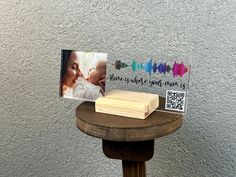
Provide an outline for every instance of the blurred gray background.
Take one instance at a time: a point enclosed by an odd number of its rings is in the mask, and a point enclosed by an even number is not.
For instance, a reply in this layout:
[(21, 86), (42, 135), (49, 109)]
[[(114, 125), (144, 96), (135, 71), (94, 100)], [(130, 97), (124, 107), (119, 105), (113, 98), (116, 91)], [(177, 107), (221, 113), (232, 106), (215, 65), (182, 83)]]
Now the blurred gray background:
[(61, 1), (45, 0), (0, 0), (0, 7), (0, 89), (0, 176), (7, 177), (20, 176), (53, 177), (57, 176), (76, 177), (117, 177), (122, 175), (121, 161), (106, 158), (102, 153), (101, 140), (83, 134), (76, 128), (74, 112), (77, 105), (82, 102), (58, 98), (61, 49), (75, 49), (85, 51), (106, 52), (110, 54), (110, 60), (114, 54), (123, 58), (128, 54), (143, 53), (149, 54), (178, 55), (189, 57), (192, 61), (190, 95), (187, 115), (184, 120), (182, 128), (172, 135), (155, 140), (155, 153), (153, 158), (147, 162), (147, 173), (149, 177), (198, 177), (202, 176), (211, 177), (233, 177), (236, 173), (236, 116), (236, 36), (235, 32), (236, 26), (236, 0), (201, 0), (197, 1), (189, 0), (158, 0), (154, 1), (114, 0), (91, 0), (87, 1), (75, 0)]

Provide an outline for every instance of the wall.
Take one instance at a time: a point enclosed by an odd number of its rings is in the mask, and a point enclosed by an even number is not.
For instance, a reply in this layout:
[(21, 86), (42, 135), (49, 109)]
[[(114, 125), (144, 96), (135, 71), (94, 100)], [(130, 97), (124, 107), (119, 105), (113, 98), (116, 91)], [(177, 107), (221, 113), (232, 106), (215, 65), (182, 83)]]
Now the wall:
[(111, 53), (120, 52), (124, 58), (126, 53), (144, 52), (149, 53), (163, 52), (167, 51), (174, 55), (181, 54), (192, 59), (191, 84), (188, 114), (185, 118), (182, 128), (174, 134), (155, 141), (155, 155), (147, 164), (147, 172), (150, 177), (162, 176), (187, 177), (191, 176), (232, 177), (236, 174), (235, 164), (236, 160), (236, 121), (235, 117), (236, 81), (236, 36), (235, 31), (236, 23), (235, 16), (236, 2), (232, 0), (215, 0), (201, 1), (183, 0), (179, 1), (173, 0), (166, 1), (162, 0), (151, 1), (117, 0), (112, 1), (102, 0), (81, 1), (81, 0), (56, 1), (36, 0), (38, 1), (1, 0), (0, 5), (0, 42), (0, 72), (1, 87), (0, 100), (0, 176), (48, 176), (87, 176), (92, 177), (96, 176), (113, 177), (121, 176), (121, 162), (104, 157), (101, 148), (101, 140), (84, 135), (75, 127), (74, 110), (80, 102), (58, 98), (60, 55), (60, 49), (76, 49), (88, 51), (98, 51)]

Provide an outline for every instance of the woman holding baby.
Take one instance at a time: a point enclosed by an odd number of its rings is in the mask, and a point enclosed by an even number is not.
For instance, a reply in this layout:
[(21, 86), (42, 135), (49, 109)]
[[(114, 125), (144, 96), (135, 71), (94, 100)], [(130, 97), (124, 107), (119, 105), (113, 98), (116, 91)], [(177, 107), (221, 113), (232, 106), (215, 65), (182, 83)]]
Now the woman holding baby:
[(99, 97), (104, 95), (105, 83), (106, 67), (106, 63), (104, 62), (98, 62), (96, 67), (94, 71), (92, 71), (87, 79), (85, 79), (83, 74), (80, 69), (79, 64), (79, 58), (76, 52), (77, 51), (66, 50), (62, 50), (61, 74), (60, 95), (61, 96), (66, 98), (79, 99), (94, 101)]

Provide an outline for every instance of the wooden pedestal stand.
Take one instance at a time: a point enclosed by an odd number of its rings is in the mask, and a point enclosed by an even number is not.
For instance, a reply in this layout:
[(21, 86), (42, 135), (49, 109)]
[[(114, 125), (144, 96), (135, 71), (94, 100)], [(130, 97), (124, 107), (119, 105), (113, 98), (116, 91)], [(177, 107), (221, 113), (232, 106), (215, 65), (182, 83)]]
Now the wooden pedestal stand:
[(76, 108), (76, 124), (79, 129), (83, 132), (89, 135), (102, 139), (103, 153), (109, 158), (114, 159), (118, 159), (122, 160), (123, 174), (124, 177), (146, 177), (145, 166), (145, 162), (151, 159), (153, 155), (154, 151), (154, 139), (170, 134), (174, 132), (181, 127), (182, 123), (182, 115), (162, 112), (153, 112), (147, 119), (143, 120), (135, 119), (113, 115), (104, 114), (95, 112), (95, 104), (90, 102), (84, 102)]

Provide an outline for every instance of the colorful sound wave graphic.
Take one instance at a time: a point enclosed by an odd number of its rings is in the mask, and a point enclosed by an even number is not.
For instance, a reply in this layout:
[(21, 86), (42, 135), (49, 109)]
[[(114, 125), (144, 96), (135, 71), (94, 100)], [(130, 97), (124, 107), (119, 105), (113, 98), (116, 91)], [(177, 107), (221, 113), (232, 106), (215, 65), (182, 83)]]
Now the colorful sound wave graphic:
[(116, 67), (114, 68), (119, 70), (125, 68), (129, 66), (131, 66), (133, 72), (137, 71), (138, 70), (143, 70), (150, 75), (153, 73), (155, 73), (154, 74), (158, 72), (164, 74), (169, 73), (172, 71), (174, 77), (178, 76), (183, 77), (183, 75), (189, 71), (189, 68), (187, 67), (182, 63), (180, 63), (180, 64), (175, 61), (172, 67), (171, 66), (166, 64), (167, 63), (162, 63), (158, 64), (155, 62), (153, 63), (151, 59), (144, 63), (137, 63), (136, 60), (133, 60), (131, 65), (127, 65), (129, 64), (123, 62), (119, 60), (116, 60), (114, 64), (112, 64)]

